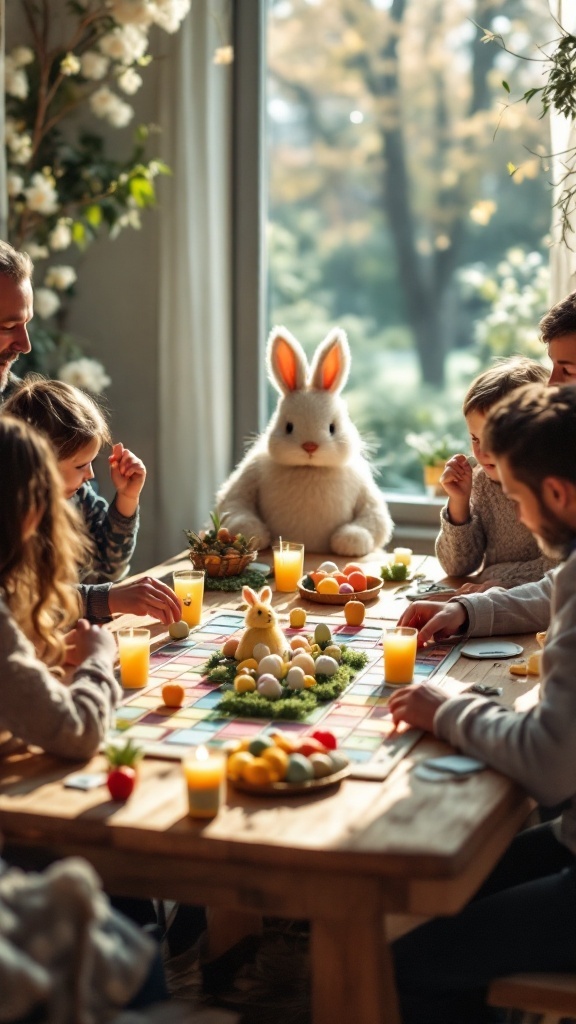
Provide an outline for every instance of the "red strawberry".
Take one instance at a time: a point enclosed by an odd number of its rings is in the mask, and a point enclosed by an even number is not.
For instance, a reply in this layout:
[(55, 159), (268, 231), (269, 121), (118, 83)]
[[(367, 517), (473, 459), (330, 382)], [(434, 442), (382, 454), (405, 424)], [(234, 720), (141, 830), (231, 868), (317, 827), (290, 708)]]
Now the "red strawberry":
[(136, 769), (123, 765), (121, 766), (112, 768), (109, 772), (107, 778), (107, 786), (110, 794), (113, 800), (122, 801), (126, 801), (133, 791), (136, 782), (137, 774)]
[(325, 746), (329, 750), (333, 750), (337, 748), (337, 740), (333, 733), (328, 730), (316, 730), (310, 735), (315, 739)]

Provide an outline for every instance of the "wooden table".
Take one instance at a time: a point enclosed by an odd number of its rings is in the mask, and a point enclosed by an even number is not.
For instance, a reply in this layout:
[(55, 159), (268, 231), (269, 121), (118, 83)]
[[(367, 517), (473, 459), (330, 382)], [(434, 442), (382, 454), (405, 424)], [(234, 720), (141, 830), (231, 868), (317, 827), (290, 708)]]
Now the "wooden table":
[[(314, 1024), (332, 1024), (336, 1021), (366, 1024), (398, 1024), (399, 1020), (383, 919), (387, 913), (430, 915), (455, 913), (465, 904), (494, 865), (528, 815), (531, 805), (521, 788), (490, 769), (463, 781), (433, 786), (414, 777), (412, 770), (417, 761), (449, 748), (429, 736), (419, 743), (384, 782), (350, 780), (311, 796), (294, 797), (278, 801), (241, 794), (230, 787), (227, 805), (213, 822), (201, 824), (188, 818), (180, 765), (146, 758), (139, 785), (125, 806), (111, 802), (102, 788), (86, 793), (62, 787), (72, 767), (46, 755), (18, 755), (3, 764), (0, 774), (0, 827), (6, 838), (39, 846), (57, 855), (82, 854), (96, 867), (110, 893), (173, 899), (265, 915), (311, 919), (312, 1000)], [(487, 678), (504, 686), (503, 701), (529, 700), (534, 686), (508, 674), (507, 662), (477, 662), (461, 658), (443, 684), (450, 693)], [(388, 587), (379, 601), (368, 608), (369, 618), (397, 619), (405, 603), (394, 598), (394, 587)], [(208, 594), (205, 605), (239, 608), (239, 594)], [(275, 595), (280, 612), (302, 601), (298, 595)], [(160, 577), (185, 561), (181, 556), (151, 571)], [(433, 559), (420, 559), (427, 573), (441, 575)], [(528, 653), (536, 647), (534, 636), (520, 638)], [(92, 771), (104, 766), (100, 755), (86, 765)], [(157, 644), (165, 634), (155, 626)]]

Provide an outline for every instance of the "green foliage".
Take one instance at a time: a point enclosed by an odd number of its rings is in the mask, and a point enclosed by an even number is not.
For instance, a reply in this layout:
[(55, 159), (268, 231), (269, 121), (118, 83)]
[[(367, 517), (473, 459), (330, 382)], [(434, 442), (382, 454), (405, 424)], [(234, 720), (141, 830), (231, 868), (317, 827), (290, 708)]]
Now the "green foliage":
[(386, 582), (399, 582), (404, 581), (408, 578), (409, 570), (407, 566), (403, 563), (392, 563), (381, 566), (381, 577)]

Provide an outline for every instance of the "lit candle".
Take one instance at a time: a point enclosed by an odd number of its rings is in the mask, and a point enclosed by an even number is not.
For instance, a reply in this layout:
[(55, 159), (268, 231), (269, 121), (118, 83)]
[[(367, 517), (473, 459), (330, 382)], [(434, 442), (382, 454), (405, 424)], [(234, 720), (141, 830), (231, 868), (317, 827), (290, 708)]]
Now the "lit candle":
[(394, 549), (393, 554), (395, 563), (401, 563), (409, 567), (411, 563), (412, 549), (399, 547)]
[(219, 750), (210, 750), (202, 745), (195, 748), (191, 754), (183, 759), (183, 770), (188, 792), (189, 814), (193, 817), (211, 818), (215, 816), (224, 802), (226, 794), (226, 757), (224, 752)]
[(385, 683), (395, 685), (411, 683), (413, 678), (416, 658), (418, 629), (411, 627), (393, 627), (384, 629), (383, 640), (384, 666)]
[(181, 570), (173, 572), (173, 586), (176, 596), (180, 599), (182, 606), (182, 618), (190, 627), (200, 625), (201, 618), (204, 588), (204, 571), (198, 570)]
[(291, 592), (297, 590), (297, 583), (303, 575), (304, 557), (304, 545), (300, 543), (286, 542), (280, 541), (279, 545), (273, 548), (274, 560), (274, 570), (276, 590), (282, 592)]
[(147, 684), (149, 672), (150, 637), (150, 630), (143, 628), (124, 627), (118, 630), (117, 634), (119, 653), (121, 685), (126, 689), (141, 688)]

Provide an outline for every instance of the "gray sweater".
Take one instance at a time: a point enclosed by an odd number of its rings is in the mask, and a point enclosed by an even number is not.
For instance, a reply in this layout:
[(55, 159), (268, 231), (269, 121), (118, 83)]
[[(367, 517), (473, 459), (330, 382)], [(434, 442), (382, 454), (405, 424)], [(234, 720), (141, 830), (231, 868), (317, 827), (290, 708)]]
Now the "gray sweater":
[(0, 732), (4, 733), (3, 740), (7, 739), (7, 732), (28, 744), (40, 747), (48, 753), (72, 759), (85, 759), (96, 753), (110, 726), (112, 712), (122, 691), (114, 677), (112, 657), (93, 655), (76, 668), (69, 686), (59, 681), (37, 657), (32, 645), (18, 627), (5, 602), (0, 595)]
[(547, 628), (547, 637), (543, 653), (541, 695), (539, 703), (529, 711), (518, 713), (483, 698), (464, 696), (449, 699), (437, 711), (434, 722), (434, 733), (469, 754), (478, 757), (518, 782), (541, 803), (549, 806), (571, 800), (562, 817), (559, 838), (576, 854), (576, 553), (539, 583), (517, 588), (509, 592), (498, 589), (458, 600), (469, 611), (471, 631), (475, 633), (508, 633)]
[(530, 531), (517, 518), (515, 506), (504, 494), (500, 484), (491, 480), (480, 466), (475, 466), (473, 473), (469, 520), (461, 525), (452, 524), (448, 516), (448, 504), (441, 510), (441, 529), (436, 541), (436, 556), (447, 575), (462, 576), (477, 572), (479, 581), (492, 581), (506, 587), (513, 587), (524, 583), (538, 580), (557, 563), (543, 555)]

